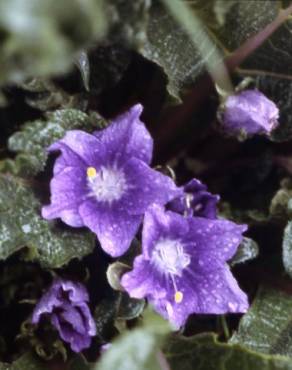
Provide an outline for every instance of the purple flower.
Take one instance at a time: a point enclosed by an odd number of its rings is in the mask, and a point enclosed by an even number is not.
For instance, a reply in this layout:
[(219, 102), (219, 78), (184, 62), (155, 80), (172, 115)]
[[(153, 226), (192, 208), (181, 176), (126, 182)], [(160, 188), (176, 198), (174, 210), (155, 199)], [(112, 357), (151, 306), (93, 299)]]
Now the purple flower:
[(54, 166), (54, 176), (51, 182), (51, 204), (42, 208), (42, 216), (47, 219), (53, 219), (59, 217), (67, 224), (74, 227), (88, 226), (96, 234), (103, 249), (112, 256), (120, 256), (128, 249), (133, 238), (137, 231), (146, 210), (151, 204), (155, 203), (163, 205), (181, 193), (170, 178), (150, 168), (153, 146), (153, 141), (149, 133), (139, 118), (142, 111), (142, 106), (138, 104), (133, 107), (126, 113), (120, 116), (107, 128), (96, 132), (92, 135), (78, 130), (68, 131), (63, 139), (53, 144), (48, 150), (53, 151), (62, 151)]
[(182, 187), (182, 194), (168, 203), (167, 209), (180, 214), (187, 216), (192, 216), (203, 217), (211, 219), (217, 218), (217, 210), (216, 205), (220, 198), (218, 195), (214, 195), (208, 192), (206, 186), (196, 179), (192, 179), (192, 180)]
[(222, 118), (222, 123), (223, 127), (227, 133), (238, 135), (247, 136), (255, 134), (270, 134), (273, 129), (278, 125), (279, 111), (276, 105), (263, 94), (257, 90), (246, 90), (234, 95), (228, 97), (225, 103), (225, 106)]
[(52, 324), (58, 331), (62, 339), (66, 342), (70, 344), (72, 351), (79, 352), (91, 345), (91, 337), (96, 335), (96, 327), (87, 303), (89, 299), (88, 294), (85, 288), (82, 284), (58, 279), (52, 285), (46, 293), (42, 297), (36, 306), (33, 312), (32, 321), (33, 324), (38, 324), (43, 315), (47, 315), (50, 319)]
[(230, 312), (245, 312), (248, 307), (247, 297), (239, 287), (226, 262), (234, 255), (242, 239), (242, 233), (247, 229), (245, 225), (238, 225), (226, 220), (213, 220), (196, 217), (185, 217), (170, 211), (164, 211), (162, 207), (154, 205), (145, 215), (142, 239), (142, 255), (135, 258), (133, 271), (122, 275), (121, 284), (133, 299), (147, 297), (161, 315), (169, 320), (177, 327), (183, 326), (189, 315), (193, 313), (208, 314), (220, 314)]

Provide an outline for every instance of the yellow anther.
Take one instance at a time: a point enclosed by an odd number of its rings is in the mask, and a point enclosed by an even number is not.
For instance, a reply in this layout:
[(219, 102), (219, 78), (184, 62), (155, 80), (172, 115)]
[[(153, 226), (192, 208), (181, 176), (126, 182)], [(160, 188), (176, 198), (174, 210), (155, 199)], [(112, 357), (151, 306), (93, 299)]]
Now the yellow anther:
[(176, 303), (181, 303), (183, 299), (183, 293), (180, 291), (176, 291), (174, 297)]
[(91, 178), (96, 176), (96, 169), (93, 167), (88, 167), (87, 170), (87, 175), (90, 179)]

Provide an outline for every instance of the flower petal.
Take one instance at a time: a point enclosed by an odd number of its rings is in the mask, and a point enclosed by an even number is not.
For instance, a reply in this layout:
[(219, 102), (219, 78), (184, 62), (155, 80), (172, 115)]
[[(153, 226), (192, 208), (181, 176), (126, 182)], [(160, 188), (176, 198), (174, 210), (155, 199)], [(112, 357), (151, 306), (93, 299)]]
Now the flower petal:
[(192, 255), (192, 263), (197, 265), (193, 268), (207, 271), (212, 270), (226, 261), (232, 258), (243, 238), (242, 233), (247, 230), (247, 225), (239, 225), (227, 220), (213, 220), (204, 218), (195, 217), (191, 218), (188, 218), (189, 226), (189, 232), (184, 242), (188, 245), (187, 252)]
[(141, 104), (137, 104), (123, 114), (114, 119), (110, 126), (102, 130), (94, 132), (94, 135), (107, 147), (107, 155), (111, 155), (112, 161), (119, 163), (126, 161), (130, 157), (134, 157), (143, 161), (148, 164), (151, 162), (153, 147), (153, 140), (144, 124), (139, 118), (142, 112), (143, 108)]
[(71, 323), (64, 324), (58, 315), (54, 314), (53, 314), (51, 318), (52, 323), (58, 331), (60, 335), (60, 336), (65, 342), (69, 343), (71, 348), (74, 352), (78, 353), (85, 349), (89, 347), (91, 343), (91, 338), (90, 336), (85, 334), (81, 334), (75, 331)]
[(174, 302), (174, 289), (170, 289), (167, 298), (159, 299), (150, 299), (150, 301), (161, 315), (172, 322), (175, 327), (178, 328), (184, 325), (189, 315), (194, 313), (201, 314), (243, 313), (247, 311), (249, 305), (246, 294), (241, 290), (231, 273), (227, 265), (222, 268), (205, 275), (193, 273), (186, 277), (185, 275), (177, 281), (178, 290), (183, 294), (183, 300), (179, 303)]
[(55, 162), (53, 171), (54, 175), (56, 175), (67, 167), (86, 168), (87, 166), (86, 164), (80, 156), (73, 151), (66, 145), (59, 141), (55, 143), (49, 148), (49, 152), (60, 151), (61, 153), (58, 157)]
[(106, 156), (105, 155), (105, 148), (101, 141), (97, 139), (94, 135), (92, 135), (80, 130), (71, 130), (66, 132), (65, 136), (60, 140), (49, 147), (48, 151), (53, 151), (62, 150), (65, 154), (64, 145), (68, 148), (77, 155), (78, 155), (83, 162), (88, 166), (92, 166), (99, 167), (105, 163)]
[(127, 192), (123, 197), (118, 207), (122, 210), (133, 215), (143, 214), (153, 203), (157, 204), (164, 205), (169, 201), (180, 194), (181, 194), (181, 190), (175, 184), (172, 179), (152, 169), (146, 164), (140, 160), (132, 158), (125, 165), (124, 169), (129, 187)]
[(67, 224), (74, 227), (84, 226), (84, 224), (78, 213), (78, 206), (84, 199), (87, 193), (86, 186), (87, 186), (86, 179), (86, 174), (84, 170), (76, 167), (66, 167), (65, 169), (54, 176), (50, 183), (51, 193), (51, 204), (42, 208), (42, 216), (46, 219), (60, 218)]
[(149, 259), (156, 242), (160, 239), (166, 238), (170, 240), (173, 235), (175, 239), (184, 238), (189, 232), (189, 224), (186, 220), (186, 218), (178, 214), (169, 211), (165, 211), (164, 208), (154, 203), (146, 212), (144, 217), (142, 235), (143, 255)]
[(84, 202), (79, 208), (79, 213), (85, 225), (95, 232), (104, 251), (113, 257), (118, 257), (125, 253), (129, 247), (135, 235), (142, 220), (142, 215), (130, 215), (112, 207), (101, 207), (93, 198)]
[(139, 256), (135, 258), (134, 263), (133, 270), (123, 275), (121, 280), (121, 284), (126, 290), (132, 298), (140, 299), (152, 294), (156, 297), (162, 297), (166, 295), (166, 291), (163, 287), (159, 285), (157, 291), (153, 289), (157, 286), (157, 272), (154, 271), (149, 261), (145, 260), (143, 256)]

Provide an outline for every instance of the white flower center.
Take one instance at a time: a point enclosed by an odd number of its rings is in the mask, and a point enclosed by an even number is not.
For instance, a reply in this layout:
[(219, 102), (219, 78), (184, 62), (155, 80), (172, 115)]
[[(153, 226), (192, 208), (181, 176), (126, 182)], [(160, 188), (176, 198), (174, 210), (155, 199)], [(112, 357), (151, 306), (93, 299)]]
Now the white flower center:
[(103, 167), (102, 165), (98, 172), (92, 167), (87, 168), (87, 175), (88, 183), (92, 193), (98, 201), (102, 201), (111, 203), (112, 202), (120, 199), (123, 195), (127, 189), (127, 184), (125, 175), (123, 171), (115, 167)]
[(191, 260), (190, 256), (184, 251), (184, 247), (179, 241), (175, 240), (167, 239), (162, 240), (158, 241), (154, 248), (152, 255), (152, 260), (161, 272), (168, 274), (173, 275), (181, 276), (183, 270), (190, 264)]

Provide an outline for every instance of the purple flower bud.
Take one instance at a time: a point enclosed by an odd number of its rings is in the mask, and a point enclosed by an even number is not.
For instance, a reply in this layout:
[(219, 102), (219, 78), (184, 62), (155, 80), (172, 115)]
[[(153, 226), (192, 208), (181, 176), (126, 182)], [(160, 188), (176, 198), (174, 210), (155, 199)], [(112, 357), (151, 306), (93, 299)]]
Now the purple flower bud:
[(211, 219), (217, 218), (217, 210), (216, 205), (220, 198), (218, 195), (214, 195), (208, 192), (206, 186), (196, 179), (192, 179), (192, 180), (182, 187), (183, 193), (178, 197), (173, 200), (167, 204), (167, 209), (174, 212), (179, 213), (185, 216), (192, 216), (203, 217)]
[(224, 131), (232, 135), (237, 135), (245, 137), (256, 134), (270, 134), (273, 129), (278, 125), (279, 111), (276, 105), (263, 94), (257, 90), (245, 90), (235, 95), (227, 97), (221, 119)]
[(66, 224), (75, 227), (86, 226), (96, 233), (102, 248), (110, 255), (116, 257), (122, 255), (129, 247), (142, 221), (143, 216), (147, 208), (154, 203), (163, 205), (178, 196), (181, 192), (170, 178), (148, 167), (152, 159), (153, 141), (145, 126), (139, 118), (143, 108), (138, 104), (133, 107), (126, 113), (120, 116), (107, 128), (96, 132), (92, 135), (85, 132), (76, 130), (67, 132), (64, 138), (52, 145), (48, 150), (53, 151), (62, 151), (55, 163), (53, 179), (51, 181), (51, 204), (42, 208), (42, 216), (47, 219), (61, 218)]
[(91, 337), (96, 336), (96, 327), (88, 306), (89, 297), (85, 287), (79, 283), (57, 279), (52, 285), (46, 293), (42, 297), (36, 306), (33, 312), (32, 319), (32, 324), (38, 324), (41, 318), (45, 315), (49, 317), (53, 326), (57, 329), (62, 339), (66, 342), (70, 344), (71, 348), (74, 352), (79, 352), (91, 345)]
[(121, 283), (130, 296), (137, 299), (146, 297), (158, 312), (173, 323), (175, 327), (180, 327), (185, 323), (189, 315), (193, 313), (208, 314), (221, 314), (229, 312), (245, 312), (249, 306), (246, 294), (240, 289), (226, 262), (234, 255), (242, 239), (242, 233), (248, 228), (244, 225), (238, 225), (226, 220), (210, 219), (195, 217), (185, 217), (170, 211), (165, 211), (161, 206), (153, 205), (145, 215), (142, 237), (142, 254), (136, 257), (132, 271), (123, 275)]

